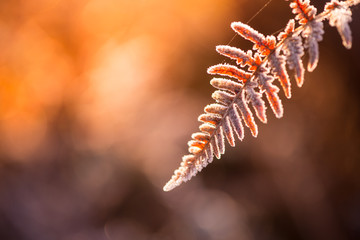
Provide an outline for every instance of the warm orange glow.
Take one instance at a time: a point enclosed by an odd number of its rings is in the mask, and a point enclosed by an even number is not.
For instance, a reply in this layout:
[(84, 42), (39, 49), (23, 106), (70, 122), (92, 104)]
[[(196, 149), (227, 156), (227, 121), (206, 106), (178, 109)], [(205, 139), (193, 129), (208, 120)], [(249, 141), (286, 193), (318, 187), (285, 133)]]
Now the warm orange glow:
[[(278, 79), (265, 79), (263, 85), (256, 86), (256, 91), (265, 91), (271, 106), (263, 96), (266, 105), (244, 98), (251, 111), (255, 108), (260, 120), (245, 113), (244, 117), (254, 136), (259, 126), (258, 138), (247, 137), (243, 142), (244, 133), (250, 135), (240, 112), (231, 110), (233, 124), (228, 115), (219, 129), (214, 126), (222, 120), (204, 115), (197, 121), (205, 106), (216, 101), (210, 97), (215, 90), (209, 83), (215, 76), (207, 74), (207, 68), (218, 63), (236, 65), (236, 59), (230, 59), (216, 53), (216, 45), (229, 45), (247, 51), (254, 45), (235, 33), (230, 26), (233, 21), (247, 22), (268, 1), (216, 0), (1, 0), (0, 8), (0, 239), (62, 239), (67, 240), (162, 239), (300, 239), (305, 236), (311, 239), (345, 239), (359, 223), (355, 213), (359, 208), (359, 130), (358, 57), (359, 11), (355, 8), (351, 27), (354, 33), (353, 50), (346, 52), (340, 47), (341, 37), (328, 37), (322, 51), (321, 63), (314, 73), (308, 75), (302, 89), (294, 91), (292, 102), (286, 100)], [(272, 2), (248, 23), (266, 36), (282, 28), (291, 12), (286, 1)], [(213, 85), (238, 94), (246, 82), (258, 68), (263, 58), (253, 52), (245, 63), (245, 73), (229, 67), (220, 67), (214, 71), (233, 81), (213, 80)], [(223, 152), (225, 147), (227, 152), (188, 184), (165, 194), (161, 188), (181, 161), (181, 171), (174, 171), (175, 181), (181, 179), (187, 168), (206, 167), (205, 157)], [(199, 128), (212, 134), (212, 138), (186, 143)], [(225, 114), (227, 108), (219, 104), (206, 107), (208, 113)], [(265, 39), (262, 52), (266, 52), (273, 42)], [(339, 237), (335, 234), (337, 225), (344, 229), (344, 235)], [(187, 154), (189, 145), (199, 158)], [(282, 119), (282, 102), (288, 105)], [(291, 73), (290, 81), (296, 82)]]

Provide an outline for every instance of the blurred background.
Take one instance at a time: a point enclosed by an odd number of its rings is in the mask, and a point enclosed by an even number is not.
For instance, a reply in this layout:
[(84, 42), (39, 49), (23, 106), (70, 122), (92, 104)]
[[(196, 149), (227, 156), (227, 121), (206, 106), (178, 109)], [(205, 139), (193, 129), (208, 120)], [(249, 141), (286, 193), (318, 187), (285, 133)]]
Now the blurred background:
[[(268, 1), (232, 0), (74, 0), (70, 1), (50, 0), (7, 0), (0, 3), (0, 240), (100, 240), (225, 239), (263, 240), (274, 239), (360, 239), (360, 97), (359, 92), (360, 60), (360, 7), (354, 8), (352, 25), (353, 47), (350, 51), (343, 48), (336, 30), (325, 24), (324, 40), (320, 45), (320, 63), (312, 74), (306, 73), (304, 86), (299, 90), (293, 81), (293, 98), (289, 100), (281, 93), (285, 109), (284, 118), (276, 119), (268, 107), (268, 124), (259, 124), (259, 136), (254, 140), (247, 128), (244, 141), (233, 148), (227, 145), (226, 153), (221, 160), (216, 160), (191, 181), (168, 193), (163, 193), (162, 188), (187, 152), (187, 143), (192, 133), (198, 130), (197, 118), (205, 105), (214, 101), (210, 97), (213, 90), (209, 83), (211, 76), (206, 74), (207, 67), (222, 62), (234, 63), (216, 53), (215, 46), (229, 43), (234, 34), (229, 25), (233, 21), (247, 22)], [(275, 0), (250, 22), (251, 26), (265, 34), (271, 34), (281, 29), (292, 15), (287, 2)], [(237, 36), (229, 44), (247, 50), (252, 45)], [(326, 1), (312, 1), (321, 10)]]

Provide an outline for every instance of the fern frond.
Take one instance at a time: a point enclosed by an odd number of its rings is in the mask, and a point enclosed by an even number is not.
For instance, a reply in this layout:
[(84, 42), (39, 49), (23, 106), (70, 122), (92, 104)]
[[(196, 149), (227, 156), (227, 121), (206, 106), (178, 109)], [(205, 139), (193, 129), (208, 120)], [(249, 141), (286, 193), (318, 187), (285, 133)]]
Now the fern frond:
[[(215, 135), (216, 143), (215, 145), (218, 147), (220, 155), (225, 153), (225, 146), (224, 135), (221, 125), (218, 130)], [(218, 158), (219, 160), (220, 156), (219, 154)]]
[(204, 109), (205, 112), (210, 113), (218, 114), (222, 116), (223, 116), (227, 109), (227, 107), (223, 105), (219, 104), (209, 104), (211, 105), (207, 105)]
[(319, 60), (319, 49), (318, 42), (319, 42), (323, 39), (322, 36), (324, 32), (323, 27), (323, 22), (319, 22), (315, 20), (312, 21), (306, 26), (301, 35), (305, 38), (305, 42), (304, 46), (308, 49), (309, 59), (307, 69), (310, 73), (311, 72), (316, 68)]
[[(204, 109), (205, 113), (201, 114), (198, 119), (202, 123), (199, 128), (200, 132), (192, 134), (191, 139), (188, 143), (190, 154), (183, 156), (180, 166), (174, 173), (171, 179), (164, 187), (164, 191), (168, 191), (189, 180), (205, 167), (213, 161), (213, 156), (219, 159), (225, 151), (225, 138), (231, 147), (235, 146), (235, 136), (242, 141), (244, 137), (244, 124), (255, 138), (258, 134), (258, 127), (253, 114), (249, 106), (250, 103), (259, 121), (267, 123), (266, 105), (263, 99), (264, 94), (276, 118), (282, 118), (284, 111), (282, 102), (278, 94), (280, 90), (274, 83), (274, 79), (278, 79), (286, 97), (291, 98), (291, 86), (286, 66), (294, 71), (295, 78), (298, 88), (303, 85), (305, 71), (302, 60), (305, 47), (308, 51), (309, 59), (307, 69), (310, 73), (316, 68), (319, 58), (319, 49), (318, 44), (322, 39), (324, 33), (323, 26), (323, 21), (328, 20), (330, 25), (336, 27), (342, 39), (343, 45), (347, 48), (351, 48), (352, 44), (351, 31), (349, 25), (351, 21), (351, 12), (350, 7), (359, 4), (360, 0), (351, 0), (343, 1), (333, 0), (326, 4), (324, 11), (316, 15), (317, 9), (311, 5), (309, 0), (293, 0), (289, 5), (296, 18), (289, 21), (284, 31), (277, 36), (278, 43), (275, 36), (266, 36), (247, 25), (240, 22), (235, 22), (231, 24), (232, 29), (244, 38), (254, 43), (253, 50), (244, 51), (234, 47), (220, 45), (216, 49), (219, 53), (235, 61), (239, 67), (227, 64), (219, 64), (208, 68), (208, 73), (235, 78), (236, 80), (220, 78), (214, 78), (209, 82), (217, 89), (211, 96), (217, 102), (207, 105)], [(297, 20), (299, 27), (295, 28), (295, 20)]]
[(348, 49), (350, 49), (352, 45), (352, 37), (351, 30), (348, 23), (352, 21), (352, 13), (351, 11), (344, 2), (340, 2), (336, 0), (332, 0), (331, 2), (326, 4), (325, 7), (325, 11), (329, 11), (329, 22), (330, 26), (336, 27), (342, 39), (342, 42), (344, 46)]
[(259, 54), (255, 54), (255, 57), (252, 57), (252, 51), (250, 50), (245, 53), (243, 50), (234, 47), (226, 46), (220, 45), (222, 46), (217, 46), (216, 49), (219, 53), (232, 59), (236, 60), (237, 64), (241, 66), (242, 67), (249, 66), (248, 72), (249, 71), (254, 72), (260, 65), (262, 63), (262, 59), (260, 58)]
[(305, 70), (303, 66), (302, 59), (301, 59), (304, 54), (304, 49), (302, 44), (302, 40), (300, 36), (294, 34), (295, 26), (295, 22), (292, 18), (288, 23), (284, 31), (278, 35), (278, 41), (284, 40), (281, 50), (282, 50), (286, 58), (287, 64), (289, 68), (295, 70), (295, 77), (298, 87), (302, 87), (304, 80), (304, 76)]
[(251, 74), (244, 71), (234, 66), (225, 64), (220, 64), (213, 66), (208, 69), (208, 73), (211, 74), (219, 74), (219, 75), (232, 77), (237, 79), (241, 82), (244, 83), (248, 81), (250, 79), (251, 75)]
[(283, 106), (281, 100), (278, 95), (279, 89), (276, 85), (273, 84), (274, 78), (274, 77), (267, 75), (266, 72), (260, 72), (258, 76), (259, 86), (260, 84), (260, 89), (264, 92), (265, 92), (267, 98), (274, 113), (277, 118), (281, 118), (283, 115)]
[(295, 0), (289, 5), (293, 10), (292, 12), (296, 15), (295, 19), (299, 22), (300, 25), (305, 26), (301, 36), (305, 38), (305, 42), (304, 46), (308, 49), (309, 59), (307, 68), (310, 73), (316, 68), (319, 58), (319, 51), (318, 42), (322, 41), (322, 36), (324, 32), (323, 27), (323, 22), (315, 18), (317, 10), (314, 6), (310, 5), (310, 0)]
[[(216, 129), (216, 126), (212, 124), (207, 123), (203, 123), (199, 128), (201, 132), (206, 132), (210, 134), (211, 136)], [(206, 108), (205, 106), (205, 112), (206, 110), (207, 106)]]
[(262, 34), (255, 30), (249, 26), (240, 22), (233, 22), (231, 25), (232, 29), (244, 38), (254, 43), (253, 50), (258, 50), (258, 51), (262, 56), (266, 56), (269, 55), (276, 45), (276, 40), (274, 36), (268, 36), (266, 37)]
[(301, 25), (305, 25), (306, 24), (310, 21), (313, 21), (316, 14), (316, 9), (314, 6), (310, 5), (310, 0), (295, 0), (291, 3), (290, 4), (291, 9), (292, 7), (292, 12), (297, 15), (296, 16), (295, 19), (298, 20)]
[(202, 122), (211, 124), (216, 125), (220, 123), (222, 119), (222, 116), (216, 114), (206, 113), (205, 114), (201, 114), (198, 119), (198, 120)]
[(256, 123), (255, 123), (253, 115), (248, 106), (245, 97), (245, 91), (241, 91), (241, 96), (237, 99), (236, 104), (233, 105), (236, 106), (238, 111), (241, 113), (242, 118), (244, 121), (246, 126), (250, 129), (253, 136), (256, 137), (257, 137), (258, 133), (258, 128)]
[(231, 80), (227, 79), (217, 78), (213, 78), (210, 82), (211, 85), (218, 89), (222, 90), (226, 90), (230, 92), (235, 93), (235, 94), (241, 91), (243, 87), (243, 85), (239, 83), (237, 83)]
[[(229, 116), (230, 116), (232, 112), (229, 109), (228, 116), (227, 115), (224, 119), (224, 122), (222, 126), (221, 126), (223, 129), (223, 131), (230, 146), (233, 147), (235, 146), (235, 140), (232, 127), (230, 126), (235, 123), (231, 123), (230, 118)], [(235, 132), (237, 132), (237, 135), (241, 141), (243, 137), (243, 136), (241, 133), (243, 132), (243, 128), (240, 119), (240, 117), (237, 117), (238, 121), (238, 122), (236, 125), (235, 129), (239, 129)]]
[(286, 57), (281, 55), (280, 54), (279, 48), (278, 48), (272, 53), (274, 54), (269, 55), (268, 62), (275, 76), (277, 76), (284, 91), (285, 95), (287, 98), (291, 98), (291, 86), (289, 78), (285, 67), (285, 63)]
[(233, 102), (235, 95), (219, 90), (217, 90), (212, 94), (212, 98), (218, 102), (223, 104), (225, 105), (229, 105)]
[(257, 116), (263, 123), (267, 123), (266, 110), (265, 102), (262, 99), (262, 94), (257, 92), (255, 89), (255, 87), (257, 87), (255, 83), (251, 83), (253, 84), (248, 84), (245, 90), (250, 101), (255, 111)]
[(240, 114), (235, 104), (232, 104), (230, 108), (229, 107), (228, 119), (229, 117), (229, 122), (231, 122), (233, 128), (238, 138), (242, 141), (244, 137), (244, 129), (242, 123)]

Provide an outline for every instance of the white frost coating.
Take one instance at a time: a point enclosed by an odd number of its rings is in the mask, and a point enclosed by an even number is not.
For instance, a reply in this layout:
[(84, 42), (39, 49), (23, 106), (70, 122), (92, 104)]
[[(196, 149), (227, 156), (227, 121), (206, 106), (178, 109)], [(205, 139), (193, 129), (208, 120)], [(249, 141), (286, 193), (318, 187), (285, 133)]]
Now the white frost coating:
[(242, 118), (246, 126), (250, 129), (253, 136), (256, 137), (257, 137), (258, 132), (258, 128), (257, 125), (254, 120), (253, 115), (248, 106), (245, 95), (245, 91), (243, 91), (240, 98), (237, 99), (236, 104), (234, 104), (241, 115)]
[(254, 84), (249, 84), (249, 85), (245, 90), (250, 101), (255, 111), (258, 118), (264, 123), (268, 122), (267, 121), (266, 112), (266, 108), (265, 103), (262, 99), (262, 94), (256, 92), (254, 88), (258, 86)]
[[(236, 32), (245, 38), (248, 39), (253, 42), (261, 42), (265, 40), (265, 36), (261, 33), (249, 26), (248, 25), (241, 22), (234, 22), (231, 24), (231, 28)], [(245, 28), (245, 32), (244, 30)]]
[(284, 45), (282, 49), (286, 57), (286, 61), (290, 69), (294, 69), (295, 71), (295, 76), (298, 87), (302, 87), (304, 80), (304, 76), (305, 70), (303, 66), (302, 59), (300, 58), (302, 58), (304, 54), (304, 50), (302, 45), (302, 41), (300, 37), (301, 36), (293, 36), (286, 41), (285, 41)]
[(285, 61), (286, 58), (284, 56), (280, 55), (279, 50), (281, 49), (277, 49), (274, 53), (275, 54), (270, 55), (268, 60), (269, 66), (270, 66), (272, 71), (277, 77), (280, 82), (281, 85), (287, 98), (291, 98), (291, 86), (290, 82), (289, 77), (286, 70)]
[[(261, 90), (265, 92), (271, 107), (274, 113), (277, 118), (281, 118), (283, 115), (283, 106), (281, 101), (277, 94), (279, 92), (279, 88), (275, 85), (273, 85), (274, 77), (270, 75), (267, 74), (268, 70), (264, 68), (264, 71), (260, 72), (258, 75), (258, 79)], [(276, 99), (276, 102), (273, 101), (273, 98)]]
[(308, 49), (309, 57), (309, 62), (307, 68), (309, 72), (312, 72), (316, 67), (318, 63), (319, 59), (319, 51), (318, 42), (319, 42), (323, 39), (322, 35), (324, 34), (323, 26), (323, 22), (319, 22), (315, 20), (312, 21), (308, 23), (308, 24), (302, 33), (302, 37), (306, 38), (305, 41), (304, 47)]
[(223, 127), (222, 125), (224, 134), (225, 135), (228, 142), (230, 146), (234, 147), (235, 145), (235, 139), (233, 133), (233, 129), (232, 129), (229, 116), (226, 116), (224, 122)]
[(351, 30), (348, 23), (352, 21), (352, 13), (350, 9), (341, 5), (340, 4), (337, 8), (332, 11), (329, 17), (329, 22), (330, 26), (336, 27), (342, 39), (342, 42), (344, 46), (349, 50), (352, 46), (352, 37)]
[(242, 123), (241, 117), (237, 109), (236, 108), (236, 104), (233, 104), (230, 108), (228, 117), (232, 125), (232, 129), (233, 129), (239, 139), (240, 140), (242, 141), (244, 137), (244, 129)]
[(223, 131), (221, 126), (220, 126), (216, 133), (215, 138), (216, 136), (216, 143), (219, 149), (220, 154), (224, 154), (225, 150), (225, 145)]

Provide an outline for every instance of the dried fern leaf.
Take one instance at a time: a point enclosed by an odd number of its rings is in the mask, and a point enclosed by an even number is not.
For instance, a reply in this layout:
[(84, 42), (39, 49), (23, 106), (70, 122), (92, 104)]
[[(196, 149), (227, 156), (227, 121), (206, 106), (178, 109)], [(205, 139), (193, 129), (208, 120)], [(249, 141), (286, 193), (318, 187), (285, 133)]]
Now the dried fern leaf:
[(304, 80), (304, 76), (305, 70), (303, 66), (302, 58), (304, 54), (304, 50), (301, 37), (297, 35), (294, 35), (295, 26), (295, 22), (292, 18), (288, 23), (284, 31), (279, 34), (278, 39), (280, 41), (284, 40), (281, 50), (282, 50), (286, 58), (286, 62), (289, 68), (294, 70), (295, 74), (295, 77), (298, 87), (302, 87)]
[(244, 38), (254, 43), (254, 47), (252, 49), (257, 50), (262, 54), (260, 55), (265, 56), (269, 55), (276, 45), (276, 40), (274, 36), (268, 36), (266, 37), (262, 34), (255, 30), (249, 26), (240, 22), (235, 22), (231, 24), (231, 26), (234, 31)]
[(217, 90), (212, 94), (212, 98), (218, 102), (223, 104), (226, 105), (230, 105), (232, 103), (235, 96), (235, 95), (228, 93), (224, 91), (218, 90)]
[(216, 88), (222, 90), (226, 90), (235, 94), (239, 92), (240, 92), (243, 87), (243, 85), (241, 84), (228, 79), (218, 78), (213, 78), (210, 82), (211, 85)]
[(255, 91), (254, 87), (255, 87), (254, 83), (252, 86), (248, 86), (245, 90), (252, 105), (255, 111), (258, 118), (264, 123), (268, 122), (267, 121), (266, 112), (266, 108), (265, 103), (262, 99), (262, 94)]
[(188, 142), (188, 146), (191, 147), (197, 147), (202, 149), (202, 147), (203, 149), (206, 143), (201, 141), (195, 140), (191, 140), (189, 141)]
[(198, 119), (199, 121), (208, 123), (216, 125), (221, 122), (222, 117), (219, 115), (215, 114), (205, 113), (206, 114), (201, 114)]
[(302, 59), (301, 59), (304, 54), (304, 50), (300, 36), (294, 36), (290, 38), (289, 38), (283, 46), (282, 50), (283, 50), (286, 57), (286, 61), (289, 68), (294, 70), (295, 74), (296, 84), (297, 82), (298, 87), (302, 87), (304, 81), (304, 77), (305, 71), (303, 64)]
[(234, 47), (226, 46), (220, 45), (222, 46), (217, 46), (216, 49), (219, 53), (232, 59), (236, 60), (237, 64), (238, 64), (242, 67), (246, 66), (246, 65), (250, 66), (248, 70), (253, 72), (254, 71), (261, 65), (262, 61), (262, 60), (259, 54), (255, 54), (255, 57), (252, 57), (252, 51), (250, 50), (246, 52), (240, 49)]
[(307, 69), (310, 73), (311, 72), (315, 69), (318, 63), (319, 59), (319, 49), (318, 42), (322, 41), (322, 36), (324, 32), (323, 27), (323, 22), (319, 22), (314, 20), (310, 22), (306, 25), (306, 26), (301, 35), (305, 38), (305, 42), (304, 46), (308, 49), (309, 59)]
[(224, 137), (223, 128), (221, 125), (216, 132), (215, 136), (216, 138), (216, 144), (218, 147), (220, 154), (224, 154), (225, 152), (225, 144)]
[(230, 109), (229, 112), (228, 116), (225, 117), (224, 122), (222, 126), (223, 127), (223, 131), (230, 146), (234, 147), (235, 145), (235, 139), (233, 133), (232, 126), (231, 128), (230, 113)]
[(287, 24), (283, 32), (280, 32), (277, 38), (278, 38), (279, 41), (286, 40), (287, 38), (291, 38), (293, 36), (295, 29), (295, 21), (294, 19), (290, 19)]
[(271, 56), (270, 54), (268, 61), (271, 68), (274, 73), (278, 78), (282, 87), (287, 98), (291, 98), (291, 86), (289, 78), (286, 70), (285, 63), (285, 57), (279, 54), (279, 49), (277, 49)]
[(342, 42), (344, 46), (348, 49), (350, 49), (352, 45), (352, 37), (351, 30), (349, 24), (352, 20), (352, 13), (348, 6), (343, 3), (345, 2), (340, 2), (336, 0), (332, 0), (331, 2), (326, 4), (325, 7), (325, 11), (329, 11), (329, 22), (330, 26), (336, 27), (342, 39)]
[(234, 66), (225, 64), (219, 64), (208, 68), (208, 73), (211, 74), (219, 74), (219, 75), (232, 77), (237, 79), (241, 82), (244, 83), (248, 81), (250, 79), (251, 75), (251, 74), (244, 71)]
[(319, 57), (319, 51), (318, 42), (322, 40), (322, 36), (324, 32), (323, 27), (323, 22), (319, 21), (315, 18), (317, 10), (314, 6), (310, 5), (310, 0), (295, 0), (289, 5), (293, 9), (293, 13), (296, 14), (295, 19), (299, 21), (300, 24), (304, 26), (304, 30), (302, 31), (302, 35), (305, 39), (305, 43), (304, 45), (308, 50), (309, 57), (309, 61), (307, 67), (308, 71), (311, 72), (315, 69), (318, 63)]
[(274, 78), (273, 77), (266, 74), (266, 72), (262, 72), (258, 75), (258, 79), (261, 90), (265, 92), (267, 98), (274, 113), (277, 118), (281, 118), (283, 115), (283, 106), (281, 101), (278, 95), (279, 89), (276, 85), (273, 85)]
[(178, 169), (174, 171), (174, 173), (169, 182), (164, 186), (163, 190), (165, 191), (169, 191), (180, 185), (183, 182), (185, 182), (189, 180), (194, 176), (196, 175), (197, 171), (195, 165), (196, 157), (193, 155), (184, 155), (182, 159), (181, 165)]
[[(226, 64), (219, 64), (208, 68), (208, 73), (236, 78), (239, 82), (221, 78), (213, 78), (210, 82), (217, 90), (211, 95), (217, 103), (207, 105), (204, 109), (205, 113), (201, 114), (198, 119), (202, 123), (199, 128), (201, 132), (192, 134), (192, 139), (188, 143), (190, 154), (184, 156), (179, 168), (175, 171), (169, 182), (164, 187), (164, 191), (169, 191), (191, 178), (213, 161), (213, 156), (219, 158), (225, 151), (225, 137), (230, 146), (235, 147), (235, 135), (242, 141), (244, 137), (243, 121), (255, 138), (258, 134), (258, 128), (249, 106), (250, 102), (258, 118), (263, 122), (267, 122), (265, 102), (262, 97), (265, 93), (268, 102), (276, 117), (281, 118), (284, 112), (282, 102), (278, 94), (280, 90), (273, 82), (278, 78), (286, 97), (291, 98), (291, 86), (286, 67), (286, 63), (289, 68), (294, 70), (296, 82), (300, 88), (303, 84), (305, 71), (302, 60), (304, 53), (304, 48), (308, 49), (309, 59), (307, 70), (312, 72), (317, 65), (319, 58), (319, 51), (318, 42), (322, 41), (323, 32), (323, 21), (328, 19), (330, 25), (336, 27), (342, 39), (343, 44), (346, 48), (350, 48), (352, 44), (351, 31), (349, 25), (351, 18), (351, 11), (349, 7), (360, 4), (360, 0), (349, 0), (343, 1), (333, 0), (326, 5), (322, 13), (316, 15), (317, 9), (311, 5), (309, 0), (292, 0), (290, 4), (292, 11), (296, 16), (289, 21), (284, 31), (279, 34), (277, 43), (275, 36), (265, 36), (247, 25), (240, 22), (235, 22), (230, 25), (239, 35), (253, 43), (253, 51), (249, 50), (246, 52), (240, 49), (223, 45), (216, 48), (219, 53), (234, 60), (241, 68)], [(295, 20), (301, 25), (295, 29)]]
[(241, 118), (239, 113), (237, 109), (235, 104), (232, 104), (229, 110), (229, 119), (236, 134), (238, 138), (238, 139), (242, 141), (244, 137), (244, 129), (243, 127)]
[(205, 112), (210, 113), (218, 114), (222, 116), (224, 115), (227, 109), (227, 107), (223, 105), (215, 103), (216, 104), (211, 104), (207, 105), (204, 109)]
[(243, 91), (240, 98), (238, 98), (235, 105), (237, 108), (237, 109), (241, 114), (246, 126), (250, 129), (253, 136), (256, 137), (257, 137), (258, 133), (258, 128), (256, 123), (255, 122), (253, 115), (248, 106), (246, 102), (245, 95), (245, 91)]
[(200, 131), (209, 133), (211, 135), (214, 131), (216, 128), (216, 126), (212, 124), (207, 123), (203, 123), (203, 124), (199, 126)]
[(188, 149), (189, 153), (196, 154), (200, 153), (200, 152), (204, 149), (198, 146), (190, 146)]
[(210, 138), (210, 135), (206, 133), (201, 132), (200, 134), (199, 132), (197, 133), (192, 134), (191, 138), (198, 141), (207, 142), (208, 142)]
[(298, 20), (301, 25), (304, 25), (313, 20), (316, 14), (316, 9), (314, 6), (310, 5), (310, 0), (294, 0), (291, 4), (290, 2), (290, 6), (292, 9), (293, 14), (297, 14), (296, 15), (295, 19)]
[(216, 158), (219, 159), (220, 159), (220, 153), (219, 146), (217, 144), (216, 136), (214, 136), (211, 140), (210, 145), (211, 143), (211, 147)]

